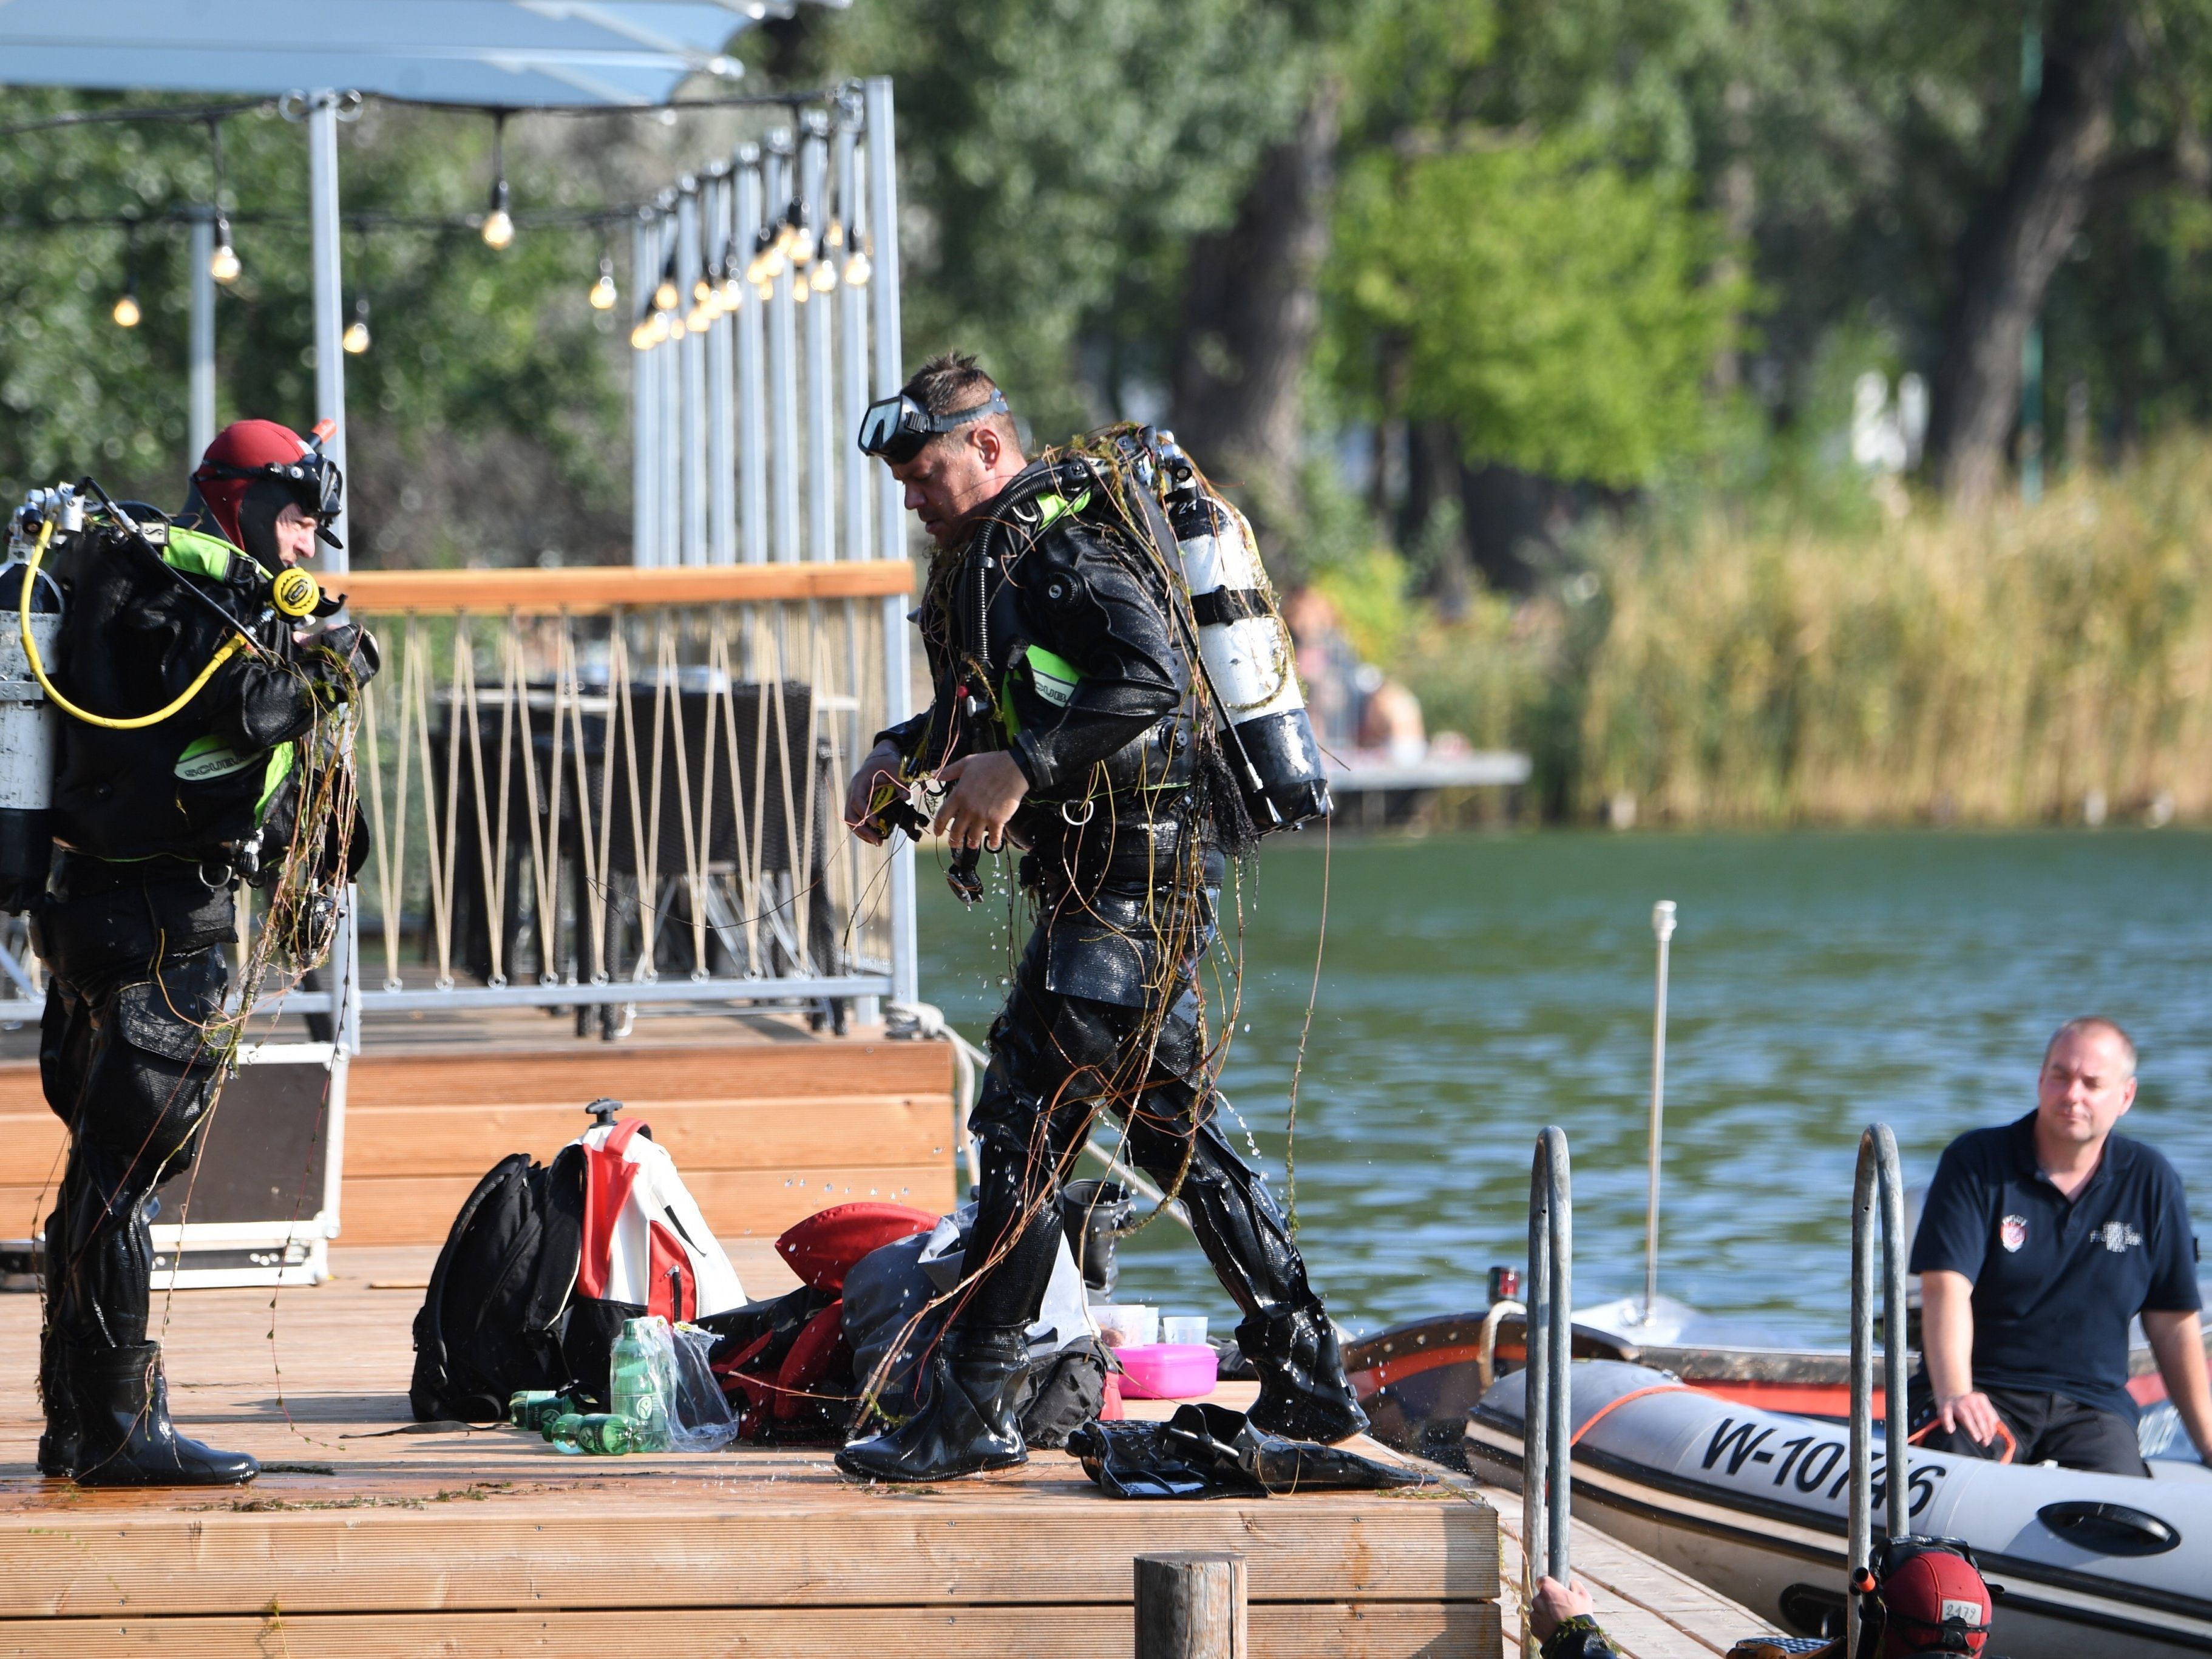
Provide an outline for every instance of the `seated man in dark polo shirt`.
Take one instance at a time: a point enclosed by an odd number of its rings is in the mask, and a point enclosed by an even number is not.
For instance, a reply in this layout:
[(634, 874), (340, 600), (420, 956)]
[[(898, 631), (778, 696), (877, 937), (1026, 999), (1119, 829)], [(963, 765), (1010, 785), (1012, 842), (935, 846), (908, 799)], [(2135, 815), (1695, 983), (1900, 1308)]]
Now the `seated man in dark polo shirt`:
[(2112, 1132), (2136, 1099), (2136, 1050), (2126, 1033), (2107, 1019), (2069, 1020), (2046, 1046), (2034, 1112), (2006, 1127), (1969, 1132), (1946, 1149), (1927, 1194), (1909, 1266), (1922, 1279), (1923, 1370), (1911, 1384), (1911, 1421), (1930, 1425), (1920, 1444), (1941, 1451), (2142, 1476), (2149, 1473), (2136, 1448), (2135, 1402), (2127, 1392), (2130, 1320), (2140, 1315), (2167, 1390), (2200, 1456), (2212, 1463), (2212, 1407), (2200, 1322), (2195, 1247), (2181, 1179), (2154, 1149)]

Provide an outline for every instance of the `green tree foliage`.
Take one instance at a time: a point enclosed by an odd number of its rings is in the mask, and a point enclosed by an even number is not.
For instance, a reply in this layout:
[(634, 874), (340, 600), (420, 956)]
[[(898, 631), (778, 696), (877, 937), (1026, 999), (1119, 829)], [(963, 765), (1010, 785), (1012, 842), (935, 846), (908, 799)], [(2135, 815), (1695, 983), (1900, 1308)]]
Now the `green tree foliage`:
[(1339, 215), (1334, 293), (1350, 360), (1371, 365), (1386, 339), (1404, 350), (1403, 413), (1452, 422), (1469, 458), (1619, 486), (1647, 483), (1671, 457), (1697, 447), (1709, 432), (1703, 380), (1744, 301), (1747, 284), (1711, 276), (1723, 245), (1709, 215), (1695, 208), (1681, 176), (1636, 177), (1618, 166), (1587, 161), (1561, 144), (1540, 142), (1460, 150), (1402, 161), (1389, 155), (1364, 156), (1346, 179)]
[[(981, 7), (961, 0), (858, 0), (848, 13), (806, 16), (811, 31), (782, 70), (793, 81), (888, 71), (897, 82), (908, 357), (959, 345), (979, 350), (1047, 441), (1115, 415), (1126, 383), (1164, 380), (1161, 344), (1172, 331), (1189, 239), (1230, 222), (1255, 157), (1295, 119), (1312, 64), (1296, 7), (1267, 0), (1031, 0)], [(766, 63), (764, 36), (748, 61)]]
[[(456, 546), (449, 526), (397, 523), (400, 474), (439, 468), (506, 434), (520, 446), (508, 453), (573, 514), (586, 502), (620, 506), (618, 343), (602, 340), (582, 295), (600, 244), (588, 228), (529, 230), (497, 254), (467, 228), (428, 228), (378, 222), (481, 212), (489, 170), (489, 125), (481, 118), (370, 107), (340, 138), (348, 297), (370, 301), (373, 349), (346, 362), (356, 478), (356, 548), (398, 558), (535, 553), (530, 527), (507, 526), (520, 545)], [(110, 486), (167, 506), (179, 501), (186, 470), (188, 233), (173, 212), (211, 199), (215, 166), (207, 131), (197, 124), (79, 125), (18, 136), (0, 145), (0, 210), (12, 227), (0, 239), (0, 477), (9, 489), (90, 471)], [(239, 116), (223, 123), (224, 194), (244, 274), (217, 303), (218, 420), (263, 415), (305, 430), (316, 420), (304, 128), (269, 113)], [(580, 192), (555, 167), (520, 165), (510, 145), (517, 203), (556, 207)], [(40, 89), (10, 98), (12, 118), (125, 100)], [(144, 319), (135, 330), (116, 326), (110, 308), (133, 276)], [(76, 220), (137, 220), (137, 228), (68, 222)]]

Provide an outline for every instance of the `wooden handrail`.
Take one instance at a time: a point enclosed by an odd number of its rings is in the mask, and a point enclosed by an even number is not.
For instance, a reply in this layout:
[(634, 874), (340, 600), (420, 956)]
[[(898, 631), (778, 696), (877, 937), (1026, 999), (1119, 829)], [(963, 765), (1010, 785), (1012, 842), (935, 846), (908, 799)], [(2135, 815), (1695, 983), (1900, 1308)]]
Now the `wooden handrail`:
[(780, 563), (707, 567), (572, 567), (550, 569), (531, 568), (353, 571), (323, 578), (332, 592), (346, 594), (351, 609), (358, 613), (589, 613), (649, 606), (898, 596), (913, 591), (913, 567), (904, 560)]

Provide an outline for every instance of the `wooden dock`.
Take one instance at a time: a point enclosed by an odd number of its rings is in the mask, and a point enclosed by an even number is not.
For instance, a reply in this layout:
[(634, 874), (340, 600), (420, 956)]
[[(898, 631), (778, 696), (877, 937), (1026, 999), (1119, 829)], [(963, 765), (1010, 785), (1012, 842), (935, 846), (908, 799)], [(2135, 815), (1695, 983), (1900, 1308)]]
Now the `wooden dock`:
[[(432, 1253), (356, 1248), (333, 1252), (337, 1279), (311, 1290), (180, 1291), (165, 1308), (173, 1409), (185, 1428), (264, 1459), (264, 1478), (237, 1492), (88, 1493), (34, 1474), (36, 1297), (0, 1296), (0, 1653), (57, 1659), (140, 1653), (365, 1659), (649, 1652), (656, 1659), (741, 1654), (1109, 1655), (1130, 1650), (1133, 1556), (1152, 1549), (1235, 1550), (1249, 1563), (1254, 1652), (1275, 1656), (1494, 1656), (1499, 1652), (1497, 1515), (1464, 1480), (1407, 1492), (1184, 1504), (1116, 1503), (1100, 1495), (1066, 1454), (1038, 1452), (1026, 1468), (932, 1488), (866, 1487), (840, 1477), (825, 1451), (742, 1449), (706, 1455), (585, 1460), (510, 1431), (412, 1432), (404, 1395), (410, 1359), (407, 1331)], [(734, 1254), (750, 1293), (773, 1293), (793, 1282), (764, 1247), (740, 1244)]]

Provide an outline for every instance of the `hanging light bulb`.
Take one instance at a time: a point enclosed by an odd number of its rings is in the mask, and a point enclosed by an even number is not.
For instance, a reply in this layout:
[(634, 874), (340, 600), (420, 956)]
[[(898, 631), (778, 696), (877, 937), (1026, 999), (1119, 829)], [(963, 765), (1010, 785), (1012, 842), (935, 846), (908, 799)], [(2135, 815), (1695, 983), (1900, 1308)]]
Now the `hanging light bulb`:
[(143, 312), (136, 293), (136, 272), (127, 276), (125, 290), (117, 299), (112, 309), (112, 317), (116, 325), (126, 330), (135, 328), (142, 320)]
[(612, 310), (618, 298), (613, 271), (611, 256), (603, 253), (599, 264), (599, 273), (588, 293), (588, 302), (594, 310), (604, 312)]
[(653, 293), (653, 305), (656, 310), (662, 313), (672, 312), (680, 301), (681, 295), (675, 281), (672, 254), (668, 265), (664, 270)]
[(856, 239), (852, 252), (844, 264), (843, 280), (847, 285), (855, 288), (866, 287), (872, 274), (872, 264), (864, 243)]
[(796, 305), (803, 306), (808, 303), (812, 290), (803, 275), (795, 275), (791, 286), (792, 299)]
[(490, 196), (489, 207), (480, 230), (483, 240), (493, 251), (502, 251), (512, 244), (516, 229), (509, 212), (509, 188), (503, 168), (503, 136), (506, 116), (503, 111), (495, 116), (493, 167), (495, 176)]
[(242, 272), (241, 262), (232, 246), (230, 228), (227, 216), (219, 211), (216, 216), (215, 246), (209, 261), (209, 275), (218, 284), (228, 286), (236, 282)]
[(824, 248), (834, 251), (842, 250), (844, 246), (845, 237), (844, 228), (840, 220), (833, 216), (822, 235), (822, 244)]
[(666, 338), (667, 332), (665, 314), (656, 311), (640, 319), (633, 328), (630, 337), (633, 347), (640, 350), (649, 349)]
[(703, 332), (720, 313), (720, 284), (710, 274), (701, 276), (693, 284), (694, 303), (685, 319), (687, 328), (693, 332)]
[(813, 258), (817, 242), (809, 222), (810, 215), (804, 201), (793, 200), (787, 208), (779, 240), (781, 250), (793, 267), (804, 266)]
[(368, 351), (371, 343), (371, 334), (368, 324), (369, 306), (365, 297), (357, 296), (353, 307), (353, 316), (343, 333), (341, 342), (343, 350), (348, 355), (361, 356)]
[(746, 268), (746, 279), (758, 289), (765, 289), (770, 287), (784, 266), (784, 259), (779, 247), (780, 234), (776, 228), (763, 225), (757, 234), (754, 253)]
[(817, 293), (826, 294), (836, 289), (838, 280), (836, 260), (825, 251), (823, 257), (817, 258), (809, 270), (806, 285)]
[(483, 222), (481, 234), (485, 245), (495, 251), (503, 251), (512, 244), (516, 231), (514, 222), (507, 210), (508, 185), (503, 177), (495, 183), (490, 210)]

